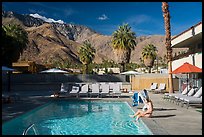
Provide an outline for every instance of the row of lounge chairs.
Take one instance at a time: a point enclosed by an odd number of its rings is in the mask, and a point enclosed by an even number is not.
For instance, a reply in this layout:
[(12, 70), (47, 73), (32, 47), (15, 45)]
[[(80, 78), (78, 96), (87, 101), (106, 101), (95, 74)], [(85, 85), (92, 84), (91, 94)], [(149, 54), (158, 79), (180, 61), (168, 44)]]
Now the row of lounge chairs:
[(160, 83), (158, 89), (157, 86), (159, 84), (155, 83), (151, 83), (153, 84), (151, 85), (150, 89), (145, 89), (148, 91), (155, 93), (163, 93), (164, 92), (166, 88), (166, 84), (164, 83)]
[(181, 92), (183, 93), (165, 93), (163, 98), (170, 101), (171, 102), (176, 102), (177, 105), (181, 104), (181, 106), (184, 106), (184, 103), (187, 107), (187, 108), (191, 105), (195, 105), (202, 104), (202, 87), (198, 88), (200, 89), (196, 88), (190, 88), (190, 86), (188, 86)]
[(103, 82), (105, 83), (77, 83), (73, 85), (73, 84), (66, 83), (62, 83), (61, 86), (60, 94), (64, 94), (64, 92), (66, 96), (85, 97), (97, 97), (116, 96), (120, 97), (121, 96), (122, 84), (121, 82), (115, 82), (107, 83)]

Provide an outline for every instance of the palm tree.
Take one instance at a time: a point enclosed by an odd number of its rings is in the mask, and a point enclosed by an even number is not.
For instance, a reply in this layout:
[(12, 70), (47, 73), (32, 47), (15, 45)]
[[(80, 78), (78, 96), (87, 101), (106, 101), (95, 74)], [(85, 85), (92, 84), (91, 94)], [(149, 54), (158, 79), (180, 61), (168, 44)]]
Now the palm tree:
[(136, 40), (135, 42), (136, 37), (134, 32), (131, 31), (131, 27), (127, 24), (123, 24), (125, 25), (119, 26), (119, 29), (115, 31), (114, 32), (112, 35), (112, 39), (111, 43), (113, 48), (114, 48), (115, 54), (116, 59), (118, 63), (122, 66), (122, 71), (125, 71), (125, 65), (127, 62), (128, 64), (130, 60), (131, 50), (134, 50), (134, 48), (136, 45)]
[(87, 75), (88, 71), (88, 66), (93, 60), (95, 56), (95, 51), (96, 53), (95, 49), (94, 49), (89, 41), (86, 41), (84, 42), (82, 47), (80, 47), (79, 52), (79, 57), (81, 62), (85, 65), (85, 69), (84, 73), (86, 73)]
[(173, 93), (173, 81), (171, 71), (172, 73), (172, 54), (171, 41), (171, 37), (170, 22), (170, 16), (169, 7), (167, 2), (162, 2), (162, 8), (164, 20), (165, 32), (166, 35), (165, 36), (166, 42), (165, 43), (167, 51), (167, 59), (168, 63), (169, 79), (169, 93)]
[(145, 46), (142, 51), (142, 55), (144, 62), (145, 66), (149, 68), (149, 73), (151, 73), (151, 68), (153, 67), (154, 63), (154, 61), (157, 55), (156, 51), (158, 50), (156, 48), (153, 44), (149, 44)]
[(23, 51), (27, 46), (28, 42), (28, 37), (27, 33), (23, 28), (18, 25), (9, 25), (11, 24), (3, 26), (2, 27), (4, 39), (4, 42), (2, 46), (3, 53), (2, 57), (3, 55), (4, 64), (8, 64), (6, 65), (11, 66), (12, 62), (16, 62), (19, 58)]

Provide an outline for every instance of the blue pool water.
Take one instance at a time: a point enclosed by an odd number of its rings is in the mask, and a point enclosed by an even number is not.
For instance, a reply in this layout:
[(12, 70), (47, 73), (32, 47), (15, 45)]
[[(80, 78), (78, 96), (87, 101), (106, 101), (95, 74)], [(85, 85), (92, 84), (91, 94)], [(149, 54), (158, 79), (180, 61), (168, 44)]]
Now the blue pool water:
[[(135, 113), (130, 107), (127, 102), (103, 101), (78, 101), (56, 100), (42, 106), (14, 119), (3, 124), (2, 129), (2, 135), (22, 135), (24, 129), (34, 122), (34, 126), (38, 134), (43, 135), (151, 135), (152, 133), (148, 128), (142, 121), (141, 118), (137, 123), (133, 121), (134, 119), (129, 117), (129, 115)], [(33, 130), (29, 130), (28, 134), (34, 134)]]

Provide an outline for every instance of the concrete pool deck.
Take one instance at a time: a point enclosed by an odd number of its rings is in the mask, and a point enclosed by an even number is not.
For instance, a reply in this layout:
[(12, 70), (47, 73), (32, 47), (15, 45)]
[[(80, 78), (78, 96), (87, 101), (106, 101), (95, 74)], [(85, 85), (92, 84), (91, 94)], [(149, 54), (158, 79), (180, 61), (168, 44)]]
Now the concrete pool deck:
[[(190, 107), (187, 109), (186, 107), (182, 107), (163, 99), (162, 100), (163, 94), (154, 94), (150, 92), (149, 95), (153, 102), (154, 108), (153, 117), (151, 118), (142, 118), (143, 122), (147, 125), (154, 135), (202, 135), (202, 112), (199, 112), (195, 110), (198, 109), (194, 107)], [(2, 104), (2, 123), (23, 114), (37, 107), (38, 106), (42, 105), (54, 98), (49, 98), (49, 95), (53, 94), (50, 92), (45, 92), (39, 91), (33, 92), (27, 92), (23, 91), (25, 92), (19, 92), (17, 93), (21, 96), (21, 100), (14, 103), (6, 104)], [(132, 107), (132, 97), (131, 99), (132, 94), (129, 94), (125, 93), (123, 97), (119, 98), (102, 98), (102, 100), (116, 100), (127, 101), (132, 108), (135, 112), (143, 107), (143, 104), (140, 104), (140, 105), (136, 107)], [(55, 99), (59, 99), (61, 98), (57, 98)], [(91, 98), (87, 98), (85, 99), (89, 99)], [(101, 98), (96, 98), (99, 99)]]

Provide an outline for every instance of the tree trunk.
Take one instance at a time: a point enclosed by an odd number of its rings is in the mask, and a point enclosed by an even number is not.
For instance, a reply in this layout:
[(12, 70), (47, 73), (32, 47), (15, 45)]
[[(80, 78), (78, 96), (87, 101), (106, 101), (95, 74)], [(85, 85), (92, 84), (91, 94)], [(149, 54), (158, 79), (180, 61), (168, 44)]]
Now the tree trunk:
[(88, 64), (84, 64), (84, 69), (83, 73), (86, 74), (88, 73)]
[(148, 67), (148, 73), (151, 73), (151, 67)]
[(174, 93), (173, 86), (173, 80), (171, 72), (172, 72), (172, 61), (169, 61), (168, 63), (168, 67), (169, 73), (168, 71), (169, 75), (169, 93)]
[(121, 63), (120, 66), (121, 64), (121, 69), (123, 73), (125, 70), (125, 63)]
[(169, 93), (173, 93), (174, 92), (173, 89), (173, 81), (171, 71), (172, 73), (172, 54), (171, 41), (171, 37), (170, 22), (170, 15), (168, 7), (169, 7), (167, 2), (162, 2), (162, 8), (164, 20), (165, 28), (165, 35), (166, 33), (165, 37), (166, 41), (165, 43), (167, 51), (168, 68), (169, 78)]
[(88, 74), (88, 64), (85, 65), (86, 74)]

